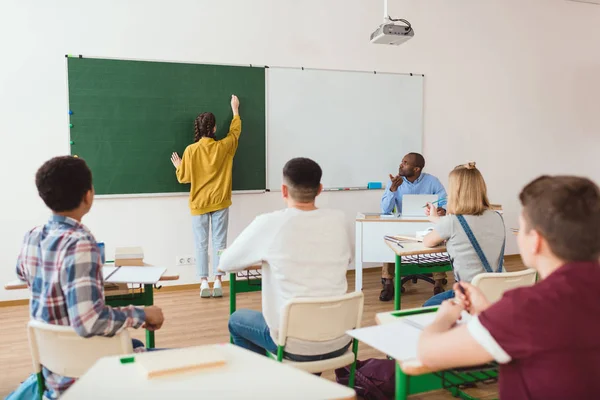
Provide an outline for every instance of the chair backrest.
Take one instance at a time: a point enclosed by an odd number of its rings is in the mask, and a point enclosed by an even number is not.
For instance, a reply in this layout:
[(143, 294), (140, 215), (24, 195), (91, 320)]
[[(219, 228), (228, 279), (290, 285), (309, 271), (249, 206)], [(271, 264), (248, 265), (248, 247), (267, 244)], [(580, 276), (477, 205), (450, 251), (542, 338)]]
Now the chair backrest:
[(493, 303), (499, 300), (506, 291), (520, 287), (530, 286), (535, 283), (537, 274), (535, 270), (531, 269), (527, 269), (527, 270), (515, 272), (495, 273), (482, 273), (475, 276), (472, 281), (471, 284), (479, 288), (489, 301)]
[(284, 307), (281, 316), (278, 345), (285, 345), (287, 337), (305, 341), (322, 342), (333, 340), (344, 336), (346, 331), (360, 327), (363, 312), (364, 296), (362, 292), (354, 292), (342, 296), (314, 298), (296, 298), (287, 303)]
[(53, 372), (67, 377), (80, 378), (100, 357), (134, 353), (129, 333), (126, 328), (113, 337), (94, 336), (89, 338), (78, 336), (73, 327), (48, 324), (42, 322), (31, 320), (28, 325), (28, 332), (31, 352), (33, 361), (34, 371), (39, 374), (42, 365)]

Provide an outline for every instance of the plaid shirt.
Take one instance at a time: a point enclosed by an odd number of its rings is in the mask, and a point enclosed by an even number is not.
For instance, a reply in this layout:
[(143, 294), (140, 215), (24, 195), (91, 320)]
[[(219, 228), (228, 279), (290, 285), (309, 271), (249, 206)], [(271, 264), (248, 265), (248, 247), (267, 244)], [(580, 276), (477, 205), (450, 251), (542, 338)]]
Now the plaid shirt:
[[(139, 328), (146, 318), (143, 308), (131, 306), (120, 308), (112, 308), (105, 305), (102, 268), (100, 251), (93, 236), (87, 228), (76, 220), (70, 218), (54, 215), (45, 226), (35, 228), (26, 235), (22, 249), (17, 262), (17, 275), (26, 282), (31, 290), (30, 309), (31, 318), (46, 323), (73, 327), (78, 335), (85, 337), (98, 336), (111, 336), (128, 327)], [(47, 391), (46, 396), (54, 400), (74, 383), (74, 379), (55, 374), (43, 368)]]

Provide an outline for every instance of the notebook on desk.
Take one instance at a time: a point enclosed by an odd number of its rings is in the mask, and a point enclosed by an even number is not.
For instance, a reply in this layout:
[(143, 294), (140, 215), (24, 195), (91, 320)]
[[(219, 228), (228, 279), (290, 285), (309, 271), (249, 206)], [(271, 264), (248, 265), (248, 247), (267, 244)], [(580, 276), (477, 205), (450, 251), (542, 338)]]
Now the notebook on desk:
[[(419, 338), (423, 329), (434, 321), (436, 317), (436, 312), (427, 312), (398, 318), (398, 321), (391, 323), (352, 330), (345, 332), (350, 336), (359, 340), (393, 358), (399, 361), (405, 361), (417, 358), (417, 350)], [(462, 318), (457, 324), (465, 323), (472, 317), (463, 310)]]

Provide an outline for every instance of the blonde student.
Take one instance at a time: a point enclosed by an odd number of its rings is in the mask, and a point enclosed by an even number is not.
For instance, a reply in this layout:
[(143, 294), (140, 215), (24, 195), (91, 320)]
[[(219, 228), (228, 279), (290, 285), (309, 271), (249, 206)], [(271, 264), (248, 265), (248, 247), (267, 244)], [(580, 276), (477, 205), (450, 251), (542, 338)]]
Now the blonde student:
[[(456, 281), (463, 280), (469, 283), (478, 274), (486, 272), (501, 272), (503, 268), (503, 262), (505, 239), (505, 227), (501, 215), (491, 209), (487, 194), (487, 189), (484, 178), (476, 166), (475, 161), (466, 164), (457, 166), (449, 175), (449, 185), (447, 211), (448, 215), (443, 217), (439, 216), (435, 205), (429, 204), (427, 211), (430, 221), (435, 223), (434, 230), (424, 238), (424, 244), (429, 247), (434, 247), (447, 240), (447, 249), (453, 264)], [(450, 290), (434, 296), (427, 301), (424, 306), (440, 305), (444, 300), (454, 297), (454, 291)]]
[(231, 101), (233, 116), (228, 135), (223, 140), (215, 140), (216, 124), (215, 116), (209, 112), (204, 112), (197, 117), (194, 123), (195, 132), (194, 143), (188, 146), (185, 150), (181, 159), (177, 153), (172, 154), (171, 160), (176, 169), (176, 175), (179, 183), (192, 183), (189, 198), (189, 205), (192, 216), (192, 221), (195, 244), (197, 273), (201, 279), (200, 297), (205, 298), (211, 296), (208, 280), (209, 273), (208, 266), (208, 253), (209, 225), (212, 230), (212, 242), (213, 248), (212, 261), (215, 278), (212, 295), (217, 298), (222, 296), (221, 274), (217, 269), (219, 261), (219, 250), (225, 249), (227, 242), (227, 237), (229, 209), (232, 203), (232, 166), (242, 128), (241, 120), (239, 114), (239, 99), (232, 94)]

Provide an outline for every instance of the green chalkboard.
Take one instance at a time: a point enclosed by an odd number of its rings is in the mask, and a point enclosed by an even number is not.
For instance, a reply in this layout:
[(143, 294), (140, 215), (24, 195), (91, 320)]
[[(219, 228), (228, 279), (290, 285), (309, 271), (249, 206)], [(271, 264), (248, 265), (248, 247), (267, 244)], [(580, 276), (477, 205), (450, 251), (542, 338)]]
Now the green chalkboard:
[(217, 121), (217, 140), (227, 134), (232, 115), (230, 104), (231, 93), (239, 97), (243, 129), (233, 167), (233, 190), (258, 190), (266, 188), (265, 133), (265, 68), (251, 67), (79, 58), (67, 58), (68, 76), (71, 154), (85, 159), (93, 172), (94, 186), (97, 194), (130, 194), (186, 192), (190, 187), (178, 183), (170, 159), (172, 151), (182, 155), (185, 147), (193, 142), (193, 121), (199, 113), (209, 111), (215, 114)]

